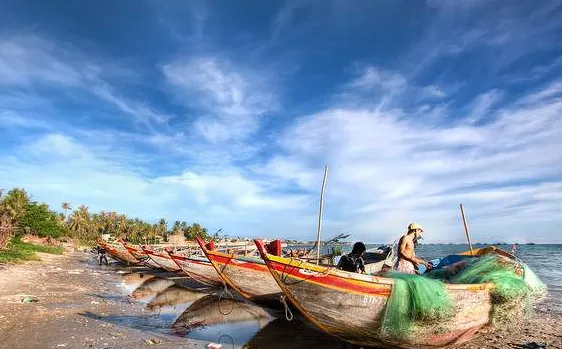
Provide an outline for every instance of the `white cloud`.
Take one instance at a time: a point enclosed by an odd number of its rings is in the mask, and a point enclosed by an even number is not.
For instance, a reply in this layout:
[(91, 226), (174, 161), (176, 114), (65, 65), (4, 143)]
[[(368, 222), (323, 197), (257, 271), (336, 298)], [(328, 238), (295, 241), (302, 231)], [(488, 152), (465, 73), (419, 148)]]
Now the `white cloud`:
[(18, 85), (22, 84), (26, 85), (38, 81), (70, 86), (81, 84), (82, 77), (80, 72), (61, 58), (56, 56), (53, 52), (55, 48), (50, 42), (34, 36), (25, 36), (0, 39), (0, 85)]
[[(117, 95), (108, 80), (117, 77), (121, 78), (132, 75), (129, 68), (120, 67), (112, 62), (97, 62), (85, 53), (80, 52), (77, 48), (54, 43), (41, 37), (30, 35), (24, 36), (0, 37), (0, 87), (19, 86), (31, 89), (35, 86), (47, 86), (51, 89), (79, 89), (113, 105), (120, 111), (134, 118), (134, 120), (150, 127), (152, 122), (159, 124), (167, 122), (168, 116), (154, 111), (143, 103), (125, 98)], [(14, 99), (14, 95), (6, 89), (1, 91), (0, 100), (7, 98)]]
[(423, 90), (426, 96), (433, 98), (442, 98), (446, 97), (446, 93), (438, 86), (436, 85), (429, 85), (431, 86), (424, 87)]
[(296, 209), (301, 208), (306, 201), (306, 197), (294, 195), (273, 195), (265, 193), (268, 185), (257, 180), (251, 180), (235, 172), (228, 172), (224, 171), (220, 174), (200, 174), (188, 171), (178, 176), (170, 176), (158, 178), (157, 181), (162, 183), (175, 184), (187, 188), (190, 193), (200, 205), (205, 205), (220, 202), (222, 206), (229, 207), (233, 210), (250, 208), (257, 209), (268, 208), (278, 210)]
[(369, 66), (361, 72), (360, 76), (352, 81), (347, 85), (351, 88), (362, 89), (368, 89), (378, 87), (388, 90), (393, 91), (399, 90), (406, 87), (407, 83), (405, 79), (402, 75), (381, 70), (375, 67)]
[(203, 114), (196, 122), (196, 127), (199, 133), (211, 141), (227, 141), (233, 139), (243, 139), (257, 131), (260, 125), (260, 117), (276, 108), (277, 104), (276, 96), (268, 81), (267, 76), (257, 71), (248, 70), (243, 72), (230, 61), (213, 57), (178, 60), (164, 65), (162, 69), (167, 81), (186, 105), (202, 110)]
[[(198, 221), (209, 227), (224, 227), (231, 235), (253, 232), (257, 235), (256, 227), (266, 227), (267, 223), (291, 212), (305, 212), (310, 200), (308, 196), (299, 194), (283, 194), (277, 191), (277, 183), (250, 178), (238, 169), (223, 169), (216, 173), (185, 170), (178, 175), (149, 176), (135, 169), (132, 159), (139, 154), (89, 143), (60, 133), (50, 133), (14, 150), (13, 156), (0, 157), (0, 181), (3, 188), (24, 187), (37, 199), (44, 200), (56, 209), (62, 201), (70, 201), (73, 205), (86, 204), (93, 211), (114, 210), (154, 221), (163, 216), (169, 221), (177, 220)], [(286, 226), (280, 226), (269, 231), (273, 234), (280, 234)]]
[(482, 118), (486, 117), (490, 110), (494, 105), (500, 101), (502, 94), (496, 89), (482, 94), (477, 97), (473, 104), (471, 112), (466, 119), (466, 123), (472, 123), (479, 122)]
[(49, 128), (49, 125), (41, 120), (33, 119), (21, 116), (20, 113), (15, 112), (11, 110), (4, 111), (0, 109), (0, 127), (5, 128), (9, 128), (14, 127), (18, 128), (39, 129), (45, 129)]
[[(463, 125), (463, 120), (445, 126), (405, 117), (401, 110), (339, 108), (335, 107), (304, 117), (285, 131), (280, 142), (286, 154), (273, 157), (263, 170), (268, 169), (285, 180), (302, 186), (304, 190), (314, 191), (320, 184), (298, 178), (313, 178), (320, 170), (324, 162), (331, 166), (328, 189), (331, 194), (327, 206), (334, 205), (338, 207), (337, 216), (348, 222), (357, 221), (361, 232), (370, 241), (375, 237), (365, 235), (375, 230), (379, 236), (393, 236), (411, 220), (425, 221), (432, 232), (432, 240), (446, 240), (448, 228), (458, 227), (458, 202), (466, 204), (476, 225), (481, 228), (492, 219), (505, 221), (505, 228), (489, 234), (508, 238), (511, 231), (516, 229), (521, 217), (531, 220), (544, 220), (560, 223), (560, 206), (557, 199), (562, 191), (559, 182), (554, 179), (562, 177), (562, 118), (562, 100), (556, 99), (552, 85), (547, 85), (540, 91), (490, 112), (490, 120), (477, 126)], [(483, 106), (485, 98), (479, 97), (473, 104), (473, 115), (479, 115), (492, 104), (488, 95), (488, 107)], [(289, 171), (274, 171), (288, 158), (297, 160), (286, 167)], [(541, 96), (539, 104), (522, 103), (530, 99), (537, 100), (537, 94)]]
[(170, 115), (161, 114), (154, 111), (143, 103), (129, 100), (127, 98), (117, 95), (110, 86), (105, 83), (101, 83), (91, 87), (91, 92), (95, 95), (118, 108), (119, 110), (136, 118), (136, 120), (150, 127), (152, 120), (158, 124), (166, 124), (170, 118)]

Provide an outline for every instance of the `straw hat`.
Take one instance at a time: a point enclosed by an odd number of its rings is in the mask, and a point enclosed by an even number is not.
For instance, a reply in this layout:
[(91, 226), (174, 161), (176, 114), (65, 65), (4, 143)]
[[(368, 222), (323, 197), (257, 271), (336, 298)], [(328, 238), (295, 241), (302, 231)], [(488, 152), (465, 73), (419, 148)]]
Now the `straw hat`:
[(418, 229), (422, 231), (422, 232), (424, 231), (421, 225), (418, 224), (414, 222), (409, 225), (408, 226), (408, 231), (410, 231)]

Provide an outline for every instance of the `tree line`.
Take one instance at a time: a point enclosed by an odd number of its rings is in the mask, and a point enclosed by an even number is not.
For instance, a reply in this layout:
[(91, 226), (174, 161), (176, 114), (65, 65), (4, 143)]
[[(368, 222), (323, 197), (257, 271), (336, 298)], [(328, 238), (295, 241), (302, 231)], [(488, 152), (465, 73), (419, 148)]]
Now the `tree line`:
[(163, 218), (152, 224), (137, 218), (130, 218), (123, 214), (103, 211), (95, 213), (90, 212), (88, 206), (80, 205), (74, 209), (70, 203), (64, 201), (61, 205), (62, 212), (57, 212), (51, 209), (47, 204), (34, 201), (24, 189), (14, 188), (5, 194), (0, 189), (0, 248), (5, 247), (12, 237), (16, 237), (28, 234), (46, 238), (60, 238), (65, 236), (77, 239), (83, 242), (90, 243), (103, 234), (110, 234), (114, 236), (124, 238), (133, 243), (154, 243), (167, 242), (170, 234), (183, 234), (186, 239), (193, 239), (198, 236), (208, 237), (207, 229), (197, 223), (189, 224), (184, 221), (174, 221), (172, 229), (168, 229), (168, 222)]

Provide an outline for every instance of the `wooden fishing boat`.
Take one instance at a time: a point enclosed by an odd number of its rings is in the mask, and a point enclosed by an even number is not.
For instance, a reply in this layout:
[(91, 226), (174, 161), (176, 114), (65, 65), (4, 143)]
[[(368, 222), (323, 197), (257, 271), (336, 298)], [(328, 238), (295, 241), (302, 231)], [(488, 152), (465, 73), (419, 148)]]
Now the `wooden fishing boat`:
[(133, 245), (122, 240), (121, 241), (122, 244), (129, 253), (139, 260), (140, 264), (143, 264), (148, 267), (154, 269), (158, 270), (163, 268), (159, 265), (160, 264), (155, 263), (142, 249), (140, 246), (136, 247)]
[[(222, 280), (230, 287), (235, 290), (248, 300), (256, 301), (257, 300), (277, 299), (281, 296), (282, 292), (277, 283), (270, 273), (262, 258), (258, 256), (246, 256), (242, 254), (224, 253), (207, 247), (202, 239), (197, 236), (197, 241), (202, 250)], [(273, 250), (272, 246), (265, 246)]]
[(126, 264), (131, 264), (135, 265), (139, 264), (139, 260), (126, 250), (121, 244), (115, 243), (111, 243), (98, 237), (96, 241), (100, 247), (104, 248), (111, 257)]
[(118, 242), (134, 257), (138, 260), (141, 261), (146, 259), (149, 257), (142, 250), (141, 248), (134, 245), (123, 240), (124, 239), (119, 239)]
[(511, 253), (510, 253), (495, 246), (491, 245), (492, 246), (488, 246), (481, 248), (474, 249), (471, 251), (467, 251), (459, 253), (458, 255), (465, 256), (471, 256), (480, 257), (489, 254), (496, 254), (512, 259), (516, 259), (517, 257)]
[(157, 251), (147, 247), (140, 245), (142, 250), (148, 257), (152, 261), (161, 268), (167, 271), (172, 272), (176, 272), (182, 270), (172, 259), (168, 253), (169, 249), (165, 247), (163, 251)]
[[(230, 254), (208, 248), (202, 239), (197, 238), (200, 247), (215, 268), (217, 272), (227, 285), (247, 299), (252, 301), (278, 299), (282, 295), (282, 291), (277, 283), (271, 274), (262, 258), (258, 256), (248, 256), (241, 253), (237, 254), (230, 253)], [(385, 253), (377, 253), (370, 251), (365, 254), (366, 269), (369, 273), (380, 271), (386, 262), (392, 267), (392, 250), (391, 248)], [(266, 250), (275, 255), (281, 255), (281, 240), (275, 240), (265, 246)], [(334, 265), (334, 255), (322, 255), (319, 260), (329, 265)], [(316, 260), (314, 257), (306, 255), (298, 258), (302, 260)]]
[(446, 284), (446, 290), (455, 305), (455, 313), (451, 319), (440, 324), (438, 333), (434, 326), (422, 323), (416, 330), (416, 335), (403, 339), (389, 338), (381, 335), (380, 327), (386, 303), (390, 295), (394, 283), (393, 279), (343, 271), (332, 267), (320, 266), (297, 259), (280, 257), (269, 254), (261, 240), (255, 240), (256, 245), (270, 272), (282, 290), (284, 294), (307, 319), (323, 331), (352, 343), (367, 346), (387, 346), (391, 345), (404, 348), (425, 348), (446, 346), (467, 341), (480, 329), (490, 323), (490, 311), (492, 306), (490, 292), (491, 284)]
[(169, 256), (184, 273), (199, 283), (211, 286), (218, 286), (224, 283), (223, 282), (219, 275), (209, 260), (203, 255), (185, 255), (168, 251)]

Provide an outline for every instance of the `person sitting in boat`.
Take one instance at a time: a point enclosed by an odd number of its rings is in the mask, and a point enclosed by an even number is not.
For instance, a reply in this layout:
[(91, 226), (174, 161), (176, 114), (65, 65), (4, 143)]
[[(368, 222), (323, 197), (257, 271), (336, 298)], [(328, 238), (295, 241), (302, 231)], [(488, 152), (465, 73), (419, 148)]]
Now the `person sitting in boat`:
[(337, 268), (345, 271), (365, 273), (365, 268), (364, 261), (362, 257), (366, 250), (366, 246), (361, 242), (356, 242), (353, 247), (352, 251), (347, 255), (343, 255), (340, 259), (337, 265)]
[(400, 238), (398, 249), (398, 259), (394, 269), (402, 273), (413, 274), (419, 274), (419, 266), (424, 265), (428, 270), (433, 266), (422, 259), (416, 257), (415, 252), (415, 245), (422, 237), (423, 229), (418, 223), (411, 223), (408, 227), (408, 232)]

